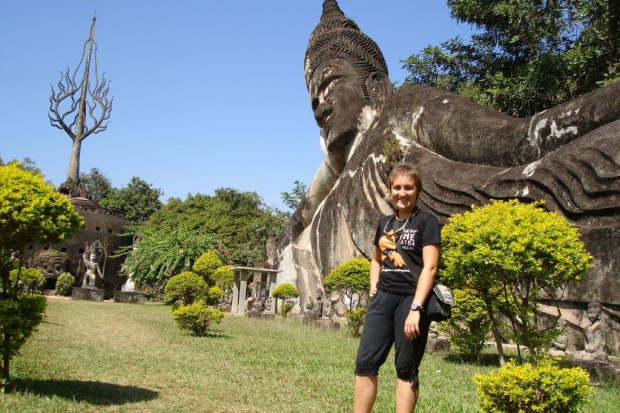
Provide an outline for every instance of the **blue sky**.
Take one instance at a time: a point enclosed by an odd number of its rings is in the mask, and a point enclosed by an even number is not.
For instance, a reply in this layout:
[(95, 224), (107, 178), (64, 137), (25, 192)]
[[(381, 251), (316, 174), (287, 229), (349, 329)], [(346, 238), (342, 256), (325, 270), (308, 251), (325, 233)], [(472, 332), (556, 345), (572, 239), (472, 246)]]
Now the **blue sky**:
[[(82, 146), (80, 170), (86, 172), (96, 166), (118, 187), (124, 186), (136, 175), (164, 191), (163, 202), (170, 197), (185, 198), (188, 193), (212, 194), (217, 187), (231, 187), (243, 191), (257, 191), (269, 205), (281, 206), (280, 192), (290, 190), (297, 179), (308, 185), (322, 160), (318, 128), (313, 119), (303, 75), (303, 60), (309, 35), (320, 19), (322, 0), (185, 0), (181, 1), (77, 0), (5, 0), (0, 3), (0, 154), (4, 161), (30, 157), (55, 186), (65, 181), (72, 142), (65, 133), (51, 126), (47, 117), (51, 85), (57, 86), (61, 70), (76, 68), (95, 13), (97, 18), (95, 38), (98, 44), (98, 67), (111, 82), (110, 93), (115, 98), (108, 131), (86, 138)], [(339, 0), (340, 8), (377, 42), (385, 56), (392, 81), (401, 81), (407, 76), (400, 61), (426, 47), (459, 35), (469, 39), (472, 29), (451, 19), (445, 1), (411, 0)]]

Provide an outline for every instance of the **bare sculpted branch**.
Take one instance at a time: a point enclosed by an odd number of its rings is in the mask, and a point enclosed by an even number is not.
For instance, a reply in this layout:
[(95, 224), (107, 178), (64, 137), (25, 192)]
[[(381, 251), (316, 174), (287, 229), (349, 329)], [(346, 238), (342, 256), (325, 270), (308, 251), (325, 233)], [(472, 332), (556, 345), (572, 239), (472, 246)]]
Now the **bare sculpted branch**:
[[(52, 93), (50, 97), (49, 119), (52, 126), (65, 131), (73, 142), (67, 177), (67, 183), (72, 182), (79, 185), (79, 160), (82, 141), (91, 134), (96, 134), (107, 129), (113, 105), (113, 97), (109, 97), (109, 82), (103, 73), (99, 79), (97, 64), (97, 44), (94, 39), (95, 18), (93, 18), (89, 38), (84, 44), (81, 59), (72, 74), (68, 66), (64, 74), (62, 71), (56, 91), (52, 85)], [(80, 81), (76, 81), (77, 73), (83, 69), (83, 76)], [(91, 71), (91, 60), (94, 56), (92, 73)]]

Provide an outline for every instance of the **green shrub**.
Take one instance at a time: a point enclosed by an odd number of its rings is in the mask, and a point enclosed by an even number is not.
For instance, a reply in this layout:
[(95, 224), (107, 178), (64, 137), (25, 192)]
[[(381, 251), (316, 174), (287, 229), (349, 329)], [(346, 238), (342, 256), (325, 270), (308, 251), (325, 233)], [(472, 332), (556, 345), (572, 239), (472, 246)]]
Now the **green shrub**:
[[(31, 296), (19, 294), (17, 299), (12, 300), (4, 299), (0, 299), (0, 345), (1, 353), (6, 357), (11, 358), (18, 354), (19, 349), (23, 345), (43, 319), (43, 314), (46, 307), (46, 299), (42, 296)], [(4, 371), (3, 376), (8, 372)]]
[(183, 305), (188, 305), (197, 301), (201, 301), (205, 299), (208, 293), (208, 286), (204, 279), (195, 273), (189, 272), (184, 272), (170, 278), (167, 283), (164, 290), (168, 302), (172, 302), (181, 301)]
[(363, 307), (352, 310), (347, 310), (347, 326), (350, 332), (353, 337), (359, 337), (361, 328), (364, 323), (367, 309)]
[(288, 314), (294, 307), (294, 302), (293, 298), (299, 297), (299, 291), (292, 284), (288, 283), (281, 284), (272, 291), (272, 295), (274, 298), (284, 300), (280, 307), (283, 317), (286, 318)]
[[(22, 267), (19, 276), (19, 280), (23, 282), (26, 288), (29, 293), (42, 293), (44, 288), (46, 284), (46, 279), (39, 269), (35, 268), (26, 268)], [(17, 279), (19, 269), (15, 269), (10, 271), (10, 281), (14, 286)]]
[(193, 334), (197, 336), (206, 336), (209, 328), (213, 323), (220, 323), (225, 314), (217, 309), (210, 308), (204, 304), (199, 302), (194, 303), (194, 304), (181, 306), (172, 312), (175, 321), (176, 321), (180, 328), (192, 331)]
[(484, 342), (488, 339), (491, 329), (491, 323), (489, 319), (484, 301), (479, 298), (474, 290), (470, 289), (455, 289), (453, 293), (458, 306), (453, 307), (452, 312), (452, 317), (446, 323), (446, 330), (450, 336), (450, 340), (465, 356), (478, 359), (484, 346)]
[[(455, 289), (474, 289), (478, 297), (484, 301), (492, 326), (493, 333), (502, 365), (505, 360), (503, 355), (502, 336), (512, 339), (517, 344), (526, 346), (534, 360), (541, 356), (557, 334), (556, 330), (542, 331), (539, 327), (538, 301), (544, 294), (554, 300), (569, 285), (573, 285), (582, 280), (587, 269), (593, 266), (588, 262), (592, 258), (586, 250), (576, 227), (560, 215), (541, 209), (542, 202), (523, 204), (515, 200), (505, 202), (493, 200), (484, 207), (472, 207), (472, 211), (453, 215), (449, 219), (449, 223), (442, 228), (442, 251), (440, 264), (442, 280)], [(509, 321), (511, 332), (502, 331), (501, 314)]]
[(286, 318), (289, 313), (293, 310), (294, 306), (294, 302), (286, 301), (288, 302), (284, 302), (280, 307), (281, 312), (283, 317)]
[(214, 305), (218, 303), (220, 299), (225, 293), (225, 291), (220, 288), (216, 286), (214, 287), (209, 288), (206, 298), (206, 303), (209, 305)]
[(72, 289), (75, 283), (75, 278), (69, 273), (65, 272), (60, 275), (57, 280), (56, 285), (55, 295), (69, 296), (72, 292)]
[(589, 377), (586, 371), (580, 368), (560, 368), (552, 359), (542, 359), (535, 367), (528, 363), (521, 365), (516, 365), (509, 362), (503, 367), (486, 375), (480, 373), (472, 379), (477, 386), (481, 412), (493, 413), (508, 412), (560, 412), (565, 413), (578, 412), (581, 406), (589, 402), (588, 397), (593, 391), (588, 384)]
[(210, 284), (212, 284), (211, 277), (212, 273), (217, 269), (222, 266), (222, 262), (218, 256), (216, 252), (211, 250), (204, 253), (197, 259), (192, 268), (195, 273), (201, 276)]
[(231, 291), (233, 286), (234, 280), (234, 272), (230, 271), (230, 268), (232, 268), (232, 265), (226, 265), (218, 268), (211, 274), (211, 281), (218, 287), (225, 291)]
[(356, 257), (334, 268), (324, 280), (324, 284), (327, 289), (338, 292), (343, 298), (348, 297), (348, 310), (359, 308), (360, 303), (364, 301), (364, 297), (368, 295), (369, 287), (369, 277), (370, 265), (368, 260), (360, 257)]

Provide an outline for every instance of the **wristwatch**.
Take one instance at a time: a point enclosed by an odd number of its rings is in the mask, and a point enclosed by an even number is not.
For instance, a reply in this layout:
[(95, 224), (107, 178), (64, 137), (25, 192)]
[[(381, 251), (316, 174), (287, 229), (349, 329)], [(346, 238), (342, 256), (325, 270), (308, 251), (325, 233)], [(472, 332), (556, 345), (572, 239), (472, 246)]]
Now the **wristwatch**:
[(412, 309), (410, 310), (417, 311), (422, 311), (424, 310), (423, 307), (417, 304), (413, 303), (410, 308)]

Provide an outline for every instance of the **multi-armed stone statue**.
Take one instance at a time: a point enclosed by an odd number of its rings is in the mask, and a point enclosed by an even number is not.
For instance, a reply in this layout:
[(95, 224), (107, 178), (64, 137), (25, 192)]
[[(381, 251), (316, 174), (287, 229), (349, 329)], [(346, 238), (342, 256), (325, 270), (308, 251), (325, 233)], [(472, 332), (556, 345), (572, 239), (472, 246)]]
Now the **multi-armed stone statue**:
[(565, 216), (579, 227), (588, 249), (595, 257), (595, 267), (580, 286), (570, 291), (566, 299), (620, 304), (617, 254), (620, 239), (620, 83), (613, 84), (528, 118), (516, 119), (486, 108), (441, 89), (422, 86), (406, 86), (393, 93), (384, 57), (375, 42), (360, 31), (355, 22), (344, 16), (336, 1), (325, 0), (320, 22), (311, 34), (305, 58), (305, 78), (315, 119), (320, 129), (325, 159), (312, 181), (306, 198), (295, 213), (288, 228), (279, 239), (278, 259), (285, 281), (296, 281), (301, 293), (301, 309), (332, 268), (357, 255), (370, 256), (376, 222), (380, 215), (393, 212), (384, 199), (388, 192), (386, 180), (390, 165), (385, 153), (386, 143), (396, 139), (407, 163), (417, 166), (423, 175), (424, 188), (418, 200), (421, 207), (432, 212), (444, 223), (450, 215), (469, 210), (472, 204), (483, 205), (491, 199), (516, 198), (526, 202), (543, 199), (545, 208)]

